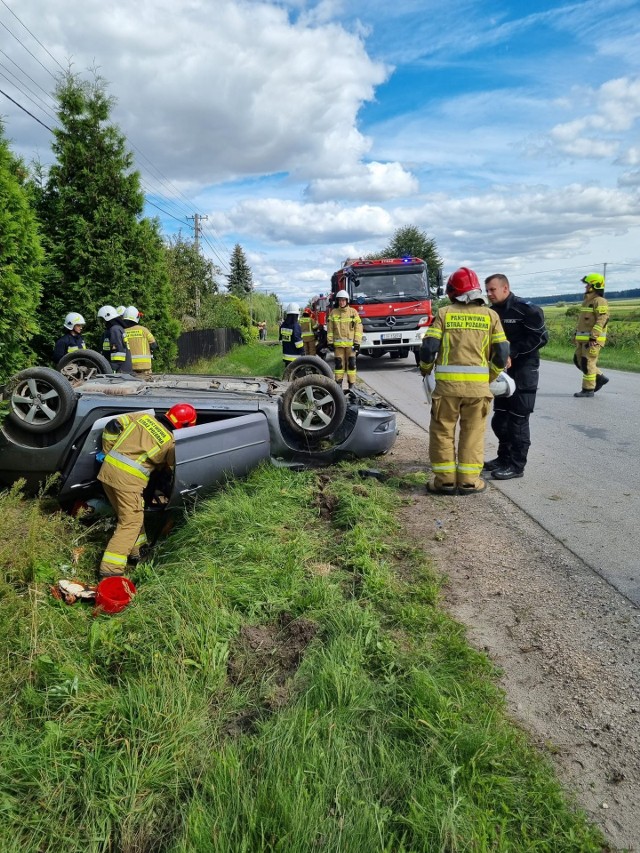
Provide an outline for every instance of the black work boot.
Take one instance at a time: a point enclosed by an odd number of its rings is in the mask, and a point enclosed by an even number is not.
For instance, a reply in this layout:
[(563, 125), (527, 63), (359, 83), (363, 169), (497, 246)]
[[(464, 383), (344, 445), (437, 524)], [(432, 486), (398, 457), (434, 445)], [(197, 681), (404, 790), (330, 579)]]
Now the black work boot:
[(593, 390), (584, 390), (584, 389), (579, 392), (575, 392), (573, 396), (578, 398), (585, 397), (593, 397), (595, 393)]
[(598, 391), (605, 385), (609, 382), (609, 378), (602, 374), (600, 374), (596, 377), (594, 393)]
[(503, 467), (507, 465), (507, 460), (502, 460), (498, 457), (495, 458), (484, 462), (483, 471), (492, 471), (500, 467)]
[(499, 480), (504, 480), (523, 477), (523, 471), (512, 465), (509, 465), (504, 467), (499, 467), (492, 472), (492, 478)]

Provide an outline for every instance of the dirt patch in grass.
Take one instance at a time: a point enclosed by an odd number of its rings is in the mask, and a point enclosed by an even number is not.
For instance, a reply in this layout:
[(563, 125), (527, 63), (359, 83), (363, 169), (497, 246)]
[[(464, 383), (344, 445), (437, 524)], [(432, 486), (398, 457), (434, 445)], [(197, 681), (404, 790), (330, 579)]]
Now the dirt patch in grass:
[[(399, 490), (400, 516), (410, 542), (420, 545), (446, 579), (443, 594), (449, 612), (467, 627), (469, 641), (489, 655), (500, 671), (510, 713), (548, 756), (569, 791), (617, 849), (640, 851), (640, 614), (634, 606), (501, 493), (489, 485), (487, 492), (474, 498), (429, 496), (418, 484), (410, 490)], [(384, 464), (391, 475), (406, 477), (426, 471), (427, 433), (400, 415), (401, 434)]]
[(251, 706), (243, 710), (226, 724), (224, 733), (229, 736), (236, 736), (251, 730), (259, 720), (285, 706), (289, 699), (289, 682), (299, 667), (306, 649), (320, 628), (316, 622), (303, 618), (295, 618), (289, 613), (280, 614), (277, 622), (264, 625), (243, 625), (238, 637), (232, 648), (227, 667), (228, 676), (231, 683), (248, 691), (253, 700)]

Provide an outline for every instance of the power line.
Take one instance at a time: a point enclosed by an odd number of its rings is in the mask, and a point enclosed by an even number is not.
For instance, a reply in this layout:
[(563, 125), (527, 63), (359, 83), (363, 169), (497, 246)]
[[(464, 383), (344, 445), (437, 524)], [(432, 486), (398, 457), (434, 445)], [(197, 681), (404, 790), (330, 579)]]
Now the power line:
[(0, 53), (8, 60), (26, 77), (50, 99), (51, 103), (55, 108), (55, 102), (48, 91), (45, 89), (35, 80), (17, 63), (8, 54), (1, 50), (0, 49)]
[[(45, 103), (40, 97), (21, 81), (4, 64), (0, 62), (0, 67), (5, 69), (17, 82), (14, 82), (7, 77), (4, 73), (0, 72), (0, 75), (12, 85), (24, 96), (51, 118), (56, 120), (56, 116), (50, 112)], [(37, 98), (43, 106), (41, 106), (20, 87), (23, 86)]]
[(66, 70), (60, 63), (40, 41), (34, 34), (15, 13), (7, 4), (4, 0), (0, 0), (3, 4), (13, 16), (45, 51), (56, 64), (60, 67), (63, 72), (66, 72)]
[(47, 73), (55, 80), (55, 76), (26, 46), (1, 20), (0, 24), (23, 48), (32, 58), (36, 60)]
[(8, 99), (41, 125), (52, 133), (54, 133), (53, 129), (51, 128), (35, 116), (28, 110), (19, 103), (9, 95), (0, 88), (0, 94), (4, 95)]

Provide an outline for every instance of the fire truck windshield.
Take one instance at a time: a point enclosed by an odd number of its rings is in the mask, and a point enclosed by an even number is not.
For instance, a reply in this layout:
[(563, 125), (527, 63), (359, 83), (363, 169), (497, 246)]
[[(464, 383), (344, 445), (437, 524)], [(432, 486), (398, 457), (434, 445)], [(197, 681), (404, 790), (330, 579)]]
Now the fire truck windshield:
[(352, 280), (352, 300), (360, 302), (408, 301), (429, 299), (430, 297), (425, 269), (419, 270), (414, 270), (400, 268), (392, 272), (388, 270), (377, 272), (358, 270), (357, 277)]

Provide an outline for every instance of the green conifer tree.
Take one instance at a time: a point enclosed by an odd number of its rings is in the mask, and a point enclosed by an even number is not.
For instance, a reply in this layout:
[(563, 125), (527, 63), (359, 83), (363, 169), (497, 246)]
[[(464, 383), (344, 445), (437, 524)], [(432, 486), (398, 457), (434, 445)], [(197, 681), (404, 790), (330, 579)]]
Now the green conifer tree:
[(38, 328), (36, 316), (37, 307), (40, 299), (43, 255), (36, 218), (30, 203), (28, 188), (26, 184), (27, 172), (22, 163), (11, 152), (0, 123), (0, 379), (5, 380), (13, 373), (32, 363), (31, 342)]
[(244, 252), (240, 244), (236, 244), (232, 252), (230, 260), (230, 274), (227, 276), (228, 280), (228, 289), (231, 294), (240, 298), (247, 296), (253, 289), (253, 281), (252, 272), (247, 260)]
[(159, 344), (159, 361), (167, 367), (174, 361), (179, 327), (173, 316), (172, 296), (158, 221), (142, 218), (144, 202), (139, 173), (133, 169), (133, 157), (120, 130), (109, 120), (114, 101), (107, 95), (104, 81), (99, 76), (89, 83), (68, 72), (56, 88), (60, 128), (55, 129), (52, 147), (56, 161), (36, 191), (38, 213), (41, 219), (51, 270), (46, 279), (41, 319), (42, 329), (53, 339), (58, 335), (62, 320), (69, 310), (80, 311), (87, 321), (85, 336), (89, 345), (99, 348), (104, 326), (95, 314), (102, 304), (133, 304), (144, 313), (144, 323), (150, 327)]

